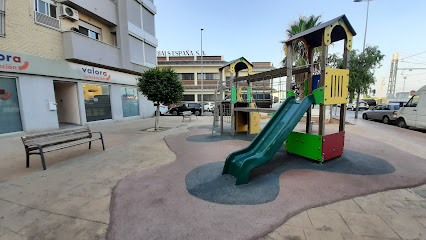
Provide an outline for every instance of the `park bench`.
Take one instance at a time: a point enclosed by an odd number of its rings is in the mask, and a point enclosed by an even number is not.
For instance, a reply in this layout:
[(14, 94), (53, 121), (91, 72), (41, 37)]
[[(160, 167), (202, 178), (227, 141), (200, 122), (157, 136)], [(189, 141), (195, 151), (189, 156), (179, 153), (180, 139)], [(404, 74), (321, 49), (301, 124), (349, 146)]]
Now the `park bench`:
[[(44, 153), (45, 153), (62, 149), (75, 146), (82, 144), (89, 143), (89, 149), (91, 149), (91, 142), (97, 140), (101, 140), (103, 150), (105, 150), (104, 144), (103, 137), (101, 132), (93, 132), (87, 127), (80, 128), (69, 129), (37, 134), (21, 137), (25, 148), (26, 154), (26, 167), (29, 168), (29, 155), (36, 154), (40, 155), (42, 164), (44, 170), (46, 170), (46, 166), (44, 157)], [(93, 133), (100, 134), (94, 138)]]

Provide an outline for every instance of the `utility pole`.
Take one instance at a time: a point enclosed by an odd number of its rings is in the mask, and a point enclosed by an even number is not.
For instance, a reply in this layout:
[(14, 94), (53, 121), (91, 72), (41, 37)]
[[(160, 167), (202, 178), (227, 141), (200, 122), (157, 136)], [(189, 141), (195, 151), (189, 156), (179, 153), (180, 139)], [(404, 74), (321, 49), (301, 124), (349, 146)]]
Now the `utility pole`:
[(202, 34), (204, 29), (201, 29), (201, 107), (202, 107), (201, 111), (201, 115), (203, 115), (204, 111), (203, 90), (203, 81), (204, 77), (203, 72), (203, 54), (202, 41), (203, 37), (202, 39)]
[(394, 89), (393, 86), (394, 82), (393, 81), (394, 65), (394, 55), (393, 53), (392, 58), (390, 72), (388, 85), (387, 96), (388, 99), (393, 97), (394, 93), (392, 93), (392, 89)]
[(397, 53), (396, 58), (394, 65), (394, 69), (393, 78), (394, 78), (393, 83), (393, 88), (392, 92), (394, 96), (396, 96), (395, 93), (396, 95), (395, 90), (397, 77), (398, 65), (399, 53)]

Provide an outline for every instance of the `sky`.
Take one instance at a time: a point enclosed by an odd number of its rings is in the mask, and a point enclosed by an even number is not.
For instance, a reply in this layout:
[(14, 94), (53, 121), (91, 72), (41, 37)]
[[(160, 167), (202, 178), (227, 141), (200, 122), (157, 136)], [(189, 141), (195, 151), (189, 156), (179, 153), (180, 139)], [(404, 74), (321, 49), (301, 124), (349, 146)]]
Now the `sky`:
[[(351, 0), (299, 0), (295, 1), (279, 0), (265, 0), (261, 1), (247, 0), (156, 0), (157, 13), (155, 17), (156, 25), (156, 36), (159, 42), (157, 51), (167, 51), (200, 50), (201, 44), (201, 38), (200, 29), (203, 28), (203, 50), (206, 55), (221, 55), (228, 61), (244, 56), (248, 60), (254, 62), (273, 62), (275, 67), (280, 67), (280, 63), (284, 56), (282, 41), (287, 39), (285, 31), (288, 26), (300, 16), (321, 15), (321, 21), (324, 22), (339, 16), (345, 14), (358, 35), (354, 37), (353, 49), (362, 51), (366, 18), (367, 2), (356, 3)], [(425, 68), (424, 70), (398, 70), (396, 92), (402, 92), (405, 78), (405, 91), (416, 90), (426, 84), (426, 22), (424, 18), (426, 7), (426, 1), (420, 0), (370, 0), (366, 45), (377, 45), (385, 56), (381, 67), (375, 71), (376, 85), (376, 96), (379, 96), (382, 78), (384, 78), (384, 84), (382, 96), (386, 95), (392, 55), (399, 52), (399, 68)], [(329, 48), (329, 52), (343, 53), (343, 41)]]

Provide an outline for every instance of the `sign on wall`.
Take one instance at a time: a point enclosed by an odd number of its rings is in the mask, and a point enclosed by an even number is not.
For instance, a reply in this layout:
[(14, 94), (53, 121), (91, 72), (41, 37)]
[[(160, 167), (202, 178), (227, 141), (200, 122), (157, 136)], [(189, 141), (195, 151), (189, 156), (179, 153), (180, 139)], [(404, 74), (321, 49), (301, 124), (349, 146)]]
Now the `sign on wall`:
[(0, 72), (5, 72), (22, 73), (57, 77), (99, 82), (107, 82), (131, 85), (136, 85), (137, 81), (135, 75), (120, 72), (86, 65), (68, 62), (64, 60), (56, 60), (35, 56), (5, 51), (0, 51)]
[[(158, 57), (173, 56), (201, 56), (200, 51), (198, 50), (194, 51), (190, 50), (185, 50), (187, 51), (157, 51), (157, 55)], [(204, 51), (202, 52), (204, 57), (206, 55)]]

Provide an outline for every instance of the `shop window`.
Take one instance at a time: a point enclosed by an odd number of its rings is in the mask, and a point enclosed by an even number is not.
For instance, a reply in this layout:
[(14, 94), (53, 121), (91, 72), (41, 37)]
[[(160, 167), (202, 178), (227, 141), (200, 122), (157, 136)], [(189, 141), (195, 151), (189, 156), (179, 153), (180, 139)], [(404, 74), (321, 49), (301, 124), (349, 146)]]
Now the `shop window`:
[(12, 78), (0, 78), (0, 134), (13, 132), (22, 131), (22, 128), (20, 112), (16, 84), (16, 80)]
[(90, 24), (83, 21), (79, 21), (79, 32), (93, 39), (100, 40), (101, 40), (101, 29), (95, 26)]
[(123, 112), (123, 117), (138, 116), (139, 114), (139, 107), (138, 92), (136, 88), (121, 87), (122, 104)]
[(108, 119), (112, 119), (110, 96), (109, 86), (107, 85), (83, 84), (84, 102), (85, 102), (86, 118), (87, 122), (89, 122)]

